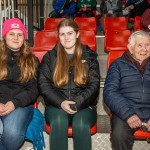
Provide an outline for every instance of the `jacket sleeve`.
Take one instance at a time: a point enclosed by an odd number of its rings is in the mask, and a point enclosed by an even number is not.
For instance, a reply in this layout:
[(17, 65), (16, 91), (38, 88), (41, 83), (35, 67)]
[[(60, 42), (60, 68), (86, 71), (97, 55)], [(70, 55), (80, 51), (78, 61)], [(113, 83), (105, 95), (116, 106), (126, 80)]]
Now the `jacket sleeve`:
[(52, 86), (53, 80), (51, 75), (50, 77), (51, 71), (52, 66), (51, 61), (55, 59), (52, 56), (51, 58), (49, 53), (47, 53), (43, 58), (43, 60), (41, 64), (40, 65), (38, 73), (38, 84), (40, 92), (46, 103), (53, 105), (57, 107), (60, 107), (60, 104), (66, 99), (59, 93), (59, 89), (58, 91), (53, 85)]
[(55, 4), (54, 2), (53, 7), (56, 12), (60, 13), (60, 12), (63, 8), (64, 2), (63, 1), (55, 0)]
[(133, 109), (129, 103), (127, 98), (123, 96), (120, 92), (121, 74), (119, 67), (117, 67), (117, 65), (116, 61), (114, 62), (113, 62), (108, 71), (107, 76), (105, 81), (104, 92), (103, 90), (104, 101), (108, 107), (109, 107), (111, 111), (121, 119), (126, 121), (127, 119), (135, 113)]
[(75, 106), (77, 110), (79, 110), (87, 107), (91, 105), (95, 102), (96, 103), (98, 95), (99, 95), (100, 81), (100, 77), (99, 64), (97, 58), (97, 54), (95, 52), (91, 51), (90, 55), (90, 59), (87, 61), (91, 61), (89, 63), (89, 68), (90, 80), (88, 84), (81, 90), (80, 91), (77, 95), (74, 100), (76, 102)]
[(75, 2), (71, 2), (68, 9), (64, 9), (64, 14), (67, 14), (74, 15), (76, 11), (76, 3)]

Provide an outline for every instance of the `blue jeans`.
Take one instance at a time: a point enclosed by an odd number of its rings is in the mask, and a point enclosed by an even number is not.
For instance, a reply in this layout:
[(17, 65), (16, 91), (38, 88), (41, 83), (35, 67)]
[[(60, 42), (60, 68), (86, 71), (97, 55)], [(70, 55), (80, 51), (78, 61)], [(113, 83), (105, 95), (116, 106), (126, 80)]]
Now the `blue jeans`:
[(33, 105), (22, 108), (20, 107), (16, 109), (9, 114), (5, 116), (0, 116), (0, 118), (3, 124), (3, 132), (1, 137), (0, 138), (0, 150), (17, 150), (21, 147), (23, 143), (25, 138), (26, 130), (31, 120), (33, 115), (33, 109), (34, 111)]

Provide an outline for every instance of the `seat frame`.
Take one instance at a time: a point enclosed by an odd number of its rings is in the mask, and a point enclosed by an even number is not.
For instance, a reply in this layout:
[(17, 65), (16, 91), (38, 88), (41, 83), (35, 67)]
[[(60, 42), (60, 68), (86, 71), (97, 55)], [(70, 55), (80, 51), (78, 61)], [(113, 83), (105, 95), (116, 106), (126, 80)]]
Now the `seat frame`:
[[(91, 127), (90, 132), (92, 136), (94, 134), (97, 133), (97, 123), (96, 123)], [(45, 130), (49, 135), (50, 133), (50, 126), (47, 122), (45, 125)], [(68, 129), (68, 137), (72, 137), (72, 126), (69, 126)]]

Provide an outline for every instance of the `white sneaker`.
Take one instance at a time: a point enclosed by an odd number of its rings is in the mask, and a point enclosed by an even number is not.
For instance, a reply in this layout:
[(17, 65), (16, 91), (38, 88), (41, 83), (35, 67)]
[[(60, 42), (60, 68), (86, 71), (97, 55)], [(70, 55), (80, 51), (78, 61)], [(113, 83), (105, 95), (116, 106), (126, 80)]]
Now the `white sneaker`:
[(123, 15), (125, 16), (129, 14), (129, 11), (127, 10), (122, 10)]
[(26, 147), (25, 150), (34, 150), (33, 147)]

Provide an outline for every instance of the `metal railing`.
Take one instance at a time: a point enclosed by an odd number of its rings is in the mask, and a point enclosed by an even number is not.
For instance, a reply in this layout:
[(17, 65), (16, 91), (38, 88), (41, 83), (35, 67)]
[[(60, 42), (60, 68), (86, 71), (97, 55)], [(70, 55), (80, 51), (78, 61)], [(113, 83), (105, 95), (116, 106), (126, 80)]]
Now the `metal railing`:
[(14, 9), (13, 0), (0, 0), (0, 34), (2, 30), (2, 24), (4, 21), (5, 20), (9, 18), (13, 18), (14, 16)]
[(22, 19), (23, 22), (27, 29), (28, 33), (27, 39), (30, 44), (33, 45), (34, 37), (34, 32), (38, 30), (42, 30), (44, 27), (44, 19), (47, 18), (48, 14), (47, 13), (49, 8), (50, 0), (0, 0), (0, 28), (1, 26), (0, 34), (2, 29), (2, 24), (4, 21), (5, 20), (9, 18), (17, 17), (21, 19)]

